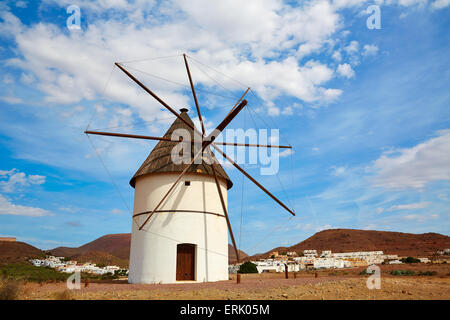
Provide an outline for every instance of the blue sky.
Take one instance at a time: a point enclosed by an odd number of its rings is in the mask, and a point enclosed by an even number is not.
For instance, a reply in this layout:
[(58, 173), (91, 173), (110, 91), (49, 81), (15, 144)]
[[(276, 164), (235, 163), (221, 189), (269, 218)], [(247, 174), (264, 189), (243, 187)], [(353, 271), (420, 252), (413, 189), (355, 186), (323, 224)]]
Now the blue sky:
[[(0, 235), (12, 236), (44, 249), (60, 246), (77, 246), (109, 233), (130, 232), (133, 191), (128, 182), (155, 143), (100, 137), (87, 138), (83, 133), (87, 126), (131, 133), (162, 135), (174, 119), (112, 65), (116, 61), (125, 61), (131, 71), (175, 108), (188, 107), (192, 118), (196, 117), (181, 54), (188, 53), (201, 107), (208, 128), (214, 127), (249, 85), (255, 94), (248, 95), (248, 106), (229, 127), (235, 128), (280, 129), (280, 142), (293, 145), (294, 154), (281, 157), (278, 176), (261, 176), (258, 167), (249, 167), (248, 171), (296, 211), (296, 217), (292, 217), (233, 168), (224, 166), (235, 185), (229, 192), (229, 210), (234, 232), (241, 249), (250, 253), (263, 252), (277, 246), (296, 244), (322, 229), (347, 228), (423, 233), (428, 231), (449, 235), (450, 197), (450, 59), (449, 0), (398, 0), (369, 2), (364, 0), (308, 1), (301, 2), (272, 0), (239, 2), (171, 1), (43, 1), (4, 1), (0, 6), (0, 118)], [(66, 7), (78, 4), (81, 12), (81, 30), (68, 30)], [(366, 8), (374, 3), (380, 6), (382, 29), (368, 29)], [(101, 162), (92, 148), (91, 141), (101, 157)]]

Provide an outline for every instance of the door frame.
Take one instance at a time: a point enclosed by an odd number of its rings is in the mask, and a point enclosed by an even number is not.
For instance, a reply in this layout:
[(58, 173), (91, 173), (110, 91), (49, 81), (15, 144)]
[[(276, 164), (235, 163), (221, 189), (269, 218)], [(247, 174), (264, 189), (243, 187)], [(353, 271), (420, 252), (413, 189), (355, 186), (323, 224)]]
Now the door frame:
[[(197, 245), (193, 243), (178, 243), (176, 246), (176, 270), (175, 275), (176, 281), (196, 281), (197, 277)], [(193, 279), (184, 280), (179, 280), (177, 279), (178, 271), (178, 251), (179, 246), (188, 246), (192, 247), (193, 256), (192, 257), (192, 261)]]

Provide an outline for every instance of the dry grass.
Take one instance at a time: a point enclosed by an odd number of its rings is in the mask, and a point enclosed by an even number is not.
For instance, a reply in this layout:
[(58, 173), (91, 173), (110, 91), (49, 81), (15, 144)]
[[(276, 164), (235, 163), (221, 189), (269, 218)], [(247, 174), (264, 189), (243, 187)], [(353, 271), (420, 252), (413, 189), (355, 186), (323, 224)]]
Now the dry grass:
[(54, 293), (54, 296), (53, 296), (55, 300), (74, 300), (74, 296), (71, 290), (66, 289), (66, 290), (61, 291)]
[(19, 295), (20, 295), (21, 287), (20, 283), (16, 280), (6, 278), (1, 280), (0, 281), (0, 300), (14, 300), (18, 299)]

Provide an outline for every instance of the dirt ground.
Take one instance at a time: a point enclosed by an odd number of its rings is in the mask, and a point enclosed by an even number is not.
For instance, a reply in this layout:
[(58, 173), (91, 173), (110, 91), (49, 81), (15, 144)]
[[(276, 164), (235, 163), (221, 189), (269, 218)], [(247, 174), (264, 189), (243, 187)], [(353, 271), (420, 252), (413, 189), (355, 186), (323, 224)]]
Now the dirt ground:
[[(211, 283), (154, 284), (150, 285), (144, 285), (128, 284), (126, 280), (118, 280), (105, 283), (90, 283), (87, 288), (83, 284), (80, 290), (66, 290), (66, 283), (50, 283), (46, 284), (28, 283), (22, 286), (21, 290), (20, 299), (133, 299), (139, 299), (166, 300), (170, 299), (201, 300), (215, 299), (219, 300), (274, 299), (293, 299), (297, 300), (324, 299), (352, 300), (383, 299), (393, 300), (400, 299), (426, 300), (433, 299), (450, 300), (450, 265), (435, 265), (427, 266), (381, 266), (381, 289), (369, 290), (366, 285), (368, 276), (358, 275), (362, 269), (332, 270), (319, 271), (316, 279), (314, 271), (297, 273), (295, 280), (293, 274), (289, 273), (289, 279), (285, 279), (283, 274), (254, 274), (242, 275), (240, 284), (236, 284), (236, 275), (230, 275), (231, 280)], [(391, 276), (389, 272), (395, 269), (429, 271), (434, 271), (438, 274), (432, 276)]]

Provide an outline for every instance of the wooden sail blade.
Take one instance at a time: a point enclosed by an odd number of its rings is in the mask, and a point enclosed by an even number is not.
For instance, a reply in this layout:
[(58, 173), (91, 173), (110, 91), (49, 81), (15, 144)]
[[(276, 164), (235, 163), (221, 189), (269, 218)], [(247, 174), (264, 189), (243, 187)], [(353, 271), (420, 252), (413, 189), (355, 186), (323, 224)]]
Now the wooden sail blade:
[(88, 134), (99, 135), (106, 136), (121, 137), (139, 139), (151, 140), (164, 141), (168, 141), (179, 142), (179, 140), (173, 140), (169, 138), (161, 137), (148, 136), (138, 135), (129, 134), (117, 133), (107, 132), (91, 131), (87, 130), (83, 133)]
[(225, 202), (223, 196), (222, 192), (217, 176), (214, 160), (212, 156), (210, 156), (211, 165), (214, 177), (218, 192), (221, 203), (225, 216), (228, 228), (235, 252), (237, 260), (238, 263), (239, 261), (239, 255), (234, 236), (229, 218)]
[(217, 145), (224, 145), (237, 146), (252, 147), (256, 147), (275, 148), (285, 148), (292, 149), (292, 146), (276, 145), (270, 145), (252, 144), (243, 143), (225, 142), (213, 142)]
[[(177, 143), (181, 141), (180, 139), (174, 139), (162, 137), (139, 135), (121, 133), (105, 132), (87, 130), (83, 133), (88, 134), (117, 137), (130, 138), (149, 140), (166, 141), (173, 142), (177, 142)], [(232, 146), (253, 147), (279, 148), (292, 148), (291, 146), (277, 145), (271, 145), (249, 144), (244, 143), (224, 142), (215, 142), (216, 145), (228, 145)], [(183, 141), (183, 142), (187, 143), (191, 142), (192, 143), (196, 143), (192, 141)]]
[(236, 168), (261, 189), (274, 200), (286, 210), (294, 216), (295, 216), (295, 213), (290, 209), (282, 202), (257, 181), (249, 174), (242, 168), (237, 164), (230, 158), (219, 148), (216, 145), (212, 144), (212, 146)]
[(187, 72), (191, 88), (197, 111), (197, 112), (201, 126), (203, 137), (205, 134), (205, 129), (202, 117), (199, 106), (195, 90), (189, 67), (188, 62), (186, 56), (186, 54), (183, 54), (185, 65)]
[(208, 137), (206, 137), (204, 143), (203, 141), (204, 146), (205, 144), (209, 145), (225, 128), (237, 115), (245, 106), (247, 103), (246, 99), (245, 101), (244, 99), (231, 113), (227, 115), (224, 119)]
[(121, 65), (117, 62), (114, 64), (120, 69), (137, 84), (154, 98), (168, 110), (173, 114), (176, 116), (192, 129), (196, 128), (189, 123), (177, 112), (160, 98), (154, 93), (135, 77), (127, 70)]
[(228, 116), (236, 107), (242, 100), (246, 95), (250, 89), (250, 87), (249, 87), (240, 98), (233, 107), (227, 115)]

